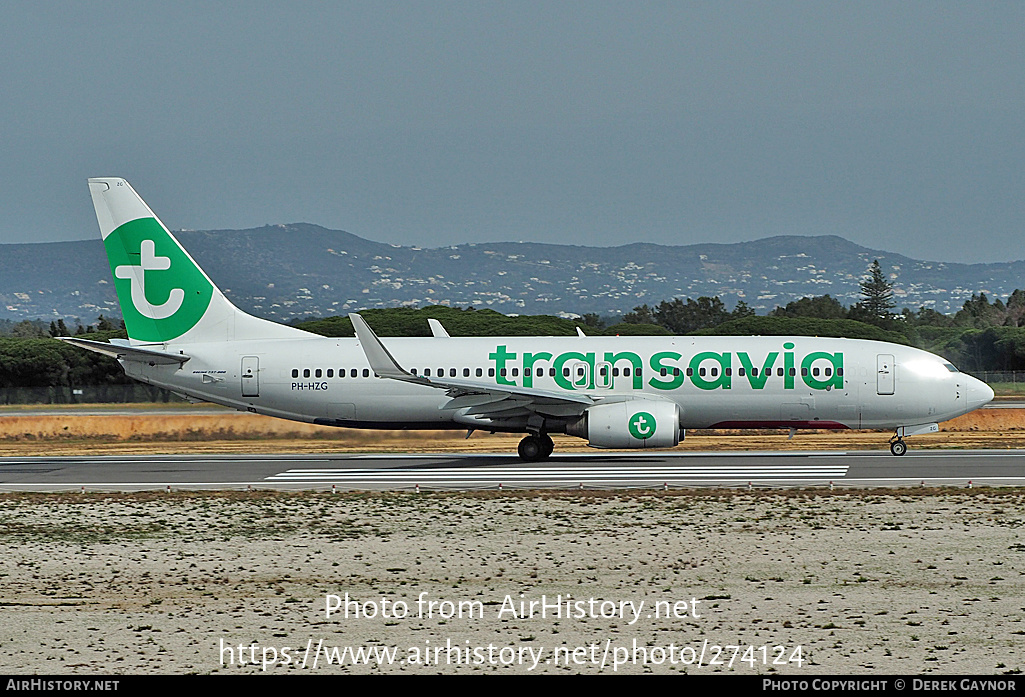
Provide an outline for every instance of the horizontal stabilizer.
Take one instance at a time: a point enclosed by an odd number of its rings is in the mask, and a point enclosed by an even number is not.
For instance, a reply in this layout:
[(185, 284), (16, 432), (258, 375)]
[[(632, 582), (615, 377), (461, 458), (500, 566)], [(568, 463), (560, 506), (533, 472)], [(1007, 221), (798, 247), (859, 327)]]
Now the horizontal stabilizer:
[(82, 339), (75, 337), (58, 337), (59, 340), (83, 348), (121, 360), (140, 362), (152, 365), (163, 364), (182, 364), (192, 358), (184, 353), (170, 353), (163, 351), (128, 346)]

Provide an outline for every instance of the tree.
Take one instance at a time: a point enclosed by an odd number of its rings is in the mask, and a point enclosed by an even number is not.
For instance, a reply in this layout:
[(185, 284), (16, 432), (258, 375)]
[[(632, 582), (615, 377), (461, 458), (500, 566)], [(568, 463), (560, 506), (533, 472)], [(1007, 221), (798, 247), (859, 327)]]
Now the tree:
[(646, 304), (633, 308), (633, 311), (623, 316), (622, 322), (629, 324), (656, 324), (653, 309)]
[(43, 329), (39, 324), (29, 320), (23, 320), (12, 327), (12, 336), (20, 338), (41, 338), (49, 336), (48, 332)]
[(738, 319), (755, 316), (755, 311), (743, 300), (739, 300), (733, 311), (730, 314), (730, 319)]
[(656, 323), (668, 329), (675, 334), (682, 335), (701, 329), (716, 326), (730, 319), (730, 314), (721, 300), (717, 297), (700, 296), (697, 300), (688, 298), (685, 303), (678, 298), (660, 303), (654, 312)]
[(861, 281), (860, 286), (863, 300), (851, 308), (850, 318), (873, 323), (885, 328), (893, 324), (893, 315), (895, 307), (892, 283), (886, 280), (877, 259), (869, 267), (869, 276)]
[(55, 322), (51, 320), (49, 333), (51, 337), (68, 336), (71, 334), (65, 324), (63, 319), (60, 319)]
[(950, 327), (954, 325), (954, 318), (939, 312), (934, 309), (921, 306), (917, 313), (909, 310), (904, 310), (905, 322), (911, 325), (917, 326), (936, 327)]
[(784, 307), (778, 307), (770, 314), (780, 317), (809, 317), (825, 319), (845, 319), (849, 316), (847, 309), (836, 299), (827, 294), (822, 296), (804, 297), (790, 302)]

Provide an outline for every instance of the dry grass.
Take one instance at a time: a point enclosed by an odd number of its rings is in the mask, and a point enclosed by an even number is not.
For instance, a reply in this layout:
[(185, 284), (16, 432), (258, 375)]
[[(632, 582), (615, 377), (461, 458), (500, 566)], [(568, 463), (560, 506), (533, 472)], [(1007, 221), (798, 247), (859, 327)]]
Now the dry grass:
[[(467, 440), (463, 431), (373, 431), (324, 427), (244, 413), (222, 412), (213, 413), (149, 414), (144, 410), (132, 415), (76, 415), (0, 416), (0, 456), (42, 455), (164, 453), (430, 452), (514, 452), (519, 434), (476, 434)], [(880, 432), (802, 431), (790, 441), (785, 431), (691, 431), (677, 449), (692, 451), (724, 449), (737, 450), (797, 450), (884, 449), (889, 435)], [(1025, 409), (984, 409), (942, 424), (942, 433), (914, 438), (914, 448), (1025, 448)], [(581, 439), (556, 436), (556, 449), (561, 452), (588, 449)]]

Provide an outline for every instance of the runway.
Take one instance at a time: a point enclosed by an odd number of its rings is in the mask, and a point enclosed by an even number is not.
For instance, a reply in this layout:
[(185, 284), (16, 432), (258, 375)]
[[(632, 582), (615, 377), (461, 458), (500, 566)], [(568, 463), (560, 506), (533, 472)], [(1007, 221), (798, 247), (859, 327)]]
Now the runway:
[(818, 452), (578, 453), (560, 454), (543, 463), (528, 464), (511, 455), (327, 455), (76, 457), (0, 458), (0, 491), (95, 491), (259, 489), (296, 490), (368, 490), (589, 489), (721, 487), (834, 487), (975, 486), (1025, 486), (1025, 450), (922, 450), (897, 458), (886, 452)]

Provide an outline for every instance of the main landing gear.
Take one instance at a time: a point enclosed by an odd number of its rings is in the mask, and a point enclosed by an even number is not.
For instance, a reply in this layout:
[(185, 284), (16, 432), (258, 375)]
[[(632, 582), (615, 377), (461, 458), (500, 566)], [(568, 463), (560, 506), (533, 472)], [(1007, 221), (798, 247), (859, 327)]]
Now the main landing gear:
[(554, 448), (554, 444), (550, 436), (544, 433), (532, 434), (527, 436), (521, 440), (518, 446), (518, 454), (521, 459), (528, 462), (535, 462), (548, 459), (552, 453)]
[(896, 434), (890, 439), (890, 450), (893, 456), (903, 456), (907, 451), (907, 446), (900, 436)]

